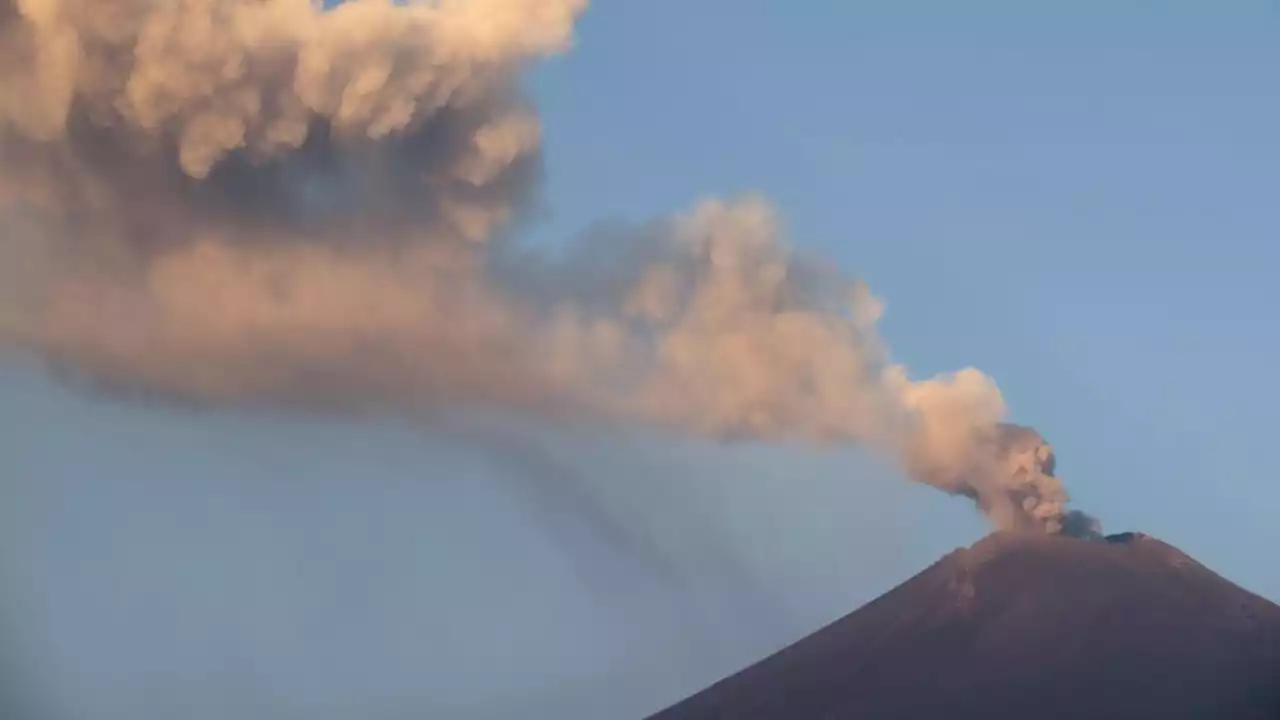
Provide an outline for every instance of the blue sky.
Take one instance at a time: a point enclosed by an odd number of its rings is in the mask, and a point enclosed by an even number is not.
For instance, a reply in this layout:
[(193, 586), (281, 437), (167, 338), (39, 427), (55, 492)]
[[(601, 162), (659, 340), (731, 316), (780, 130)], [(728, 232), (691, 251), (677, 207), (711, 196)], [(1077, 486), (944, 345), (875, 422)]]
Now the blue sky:
[(796, 245), (822, 252), (846, 270), (864, 277), (889, 304), (883, 331), (898, 357), (923, 374), (973, 364), (997, 378), (1018, 420), (1039, 428), (1059, 450), (1060, 469), (1081, 505), (1101, 515), (1110, 529), (1142, 529), (1173, 542), (1249, 588), (1280, 599), (1280, 571), (1264, 555), (1280, 538), (1271, 508), (1280, 504), (1280, 457), (1270, 452), (1279, 385), (1280, 336), (1273, 318), (1280, 301), (1273, 272), (1280, 257), (1280, 133), (1280, 6), (1272, 2), (1047, 4), (965, 3), (963, 12), (945, 4), (655, 0), (598, 5), (587, 12), (576, 51), (546, 66), (534, 82), (546, 122), (551, 219), (542, 231), (558, 237), (601, 215), (644, 218), (706, 195), (760, 190), (780, 206)]
[[(530, 81), (546, 130), (548, 216), (529, 231), (533, 242), (554, 243), (605, 219), (641, 220), (686, 208), (705, 196), (760, 191), (779, 206), (795, 244), (867, 279), (889, 307), (882, 331), (897, 356), (921, 375), (973, 365), (997, 378), (1018, 421), (1037, 426), (1058, 448), (1060, 470), (1081, 506), (1101, 517), (1109, 530), (1142, 530), (1168, 540), (1245, 587), (1280, 601), (1280, 570), (1267, 551), (1279, 546), (1280, 456), (1273, 452), (1280, 346), (1276, 328), (1280, 169), (1280, 11), (1273, 2), (1069, 3), (1050, 13), (1014, 3), (834, 2), (787, 0), (599, 1), (583, 18), (576, 50), (537, 69)], [(594, 549), (599, 533), (560, 498), (532, 498), (484, 449), (391, 426), (167, 412), (79, 399), (26, 367), (0, 370), (0, 452), (6, 459), (6, 502), (0, 510), (0, 630), (13, 633), (18, 666), (36, 689), (104, 717), (129, 717), (149, 688), (166, 687), (187, 703), (261, 691), (307, 718), (427, 695), (438, 717), (511, 717), (515, 707), (561, 718), (629, 717), (661, 706), (856, 606), (985, 531), (968, 503), (901, 481), (858, 455), (755, 447), (717, 448), (579, 436), (546, 439), (632, 542), (661, 552)], [(581, 568), (634, 570), (639, 584), (605, 600), (582, 579)]]

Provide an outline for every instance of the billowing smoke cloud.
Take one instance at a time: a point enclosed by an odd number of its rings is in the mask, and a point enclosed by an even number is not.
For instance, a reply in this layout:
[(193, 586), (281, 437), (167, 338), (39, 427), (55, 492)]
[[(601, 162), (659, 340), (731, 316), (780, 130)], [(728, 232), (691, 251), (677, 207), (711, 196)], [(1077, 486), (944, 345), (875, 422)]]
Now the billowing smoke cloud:
[(913, 478), (971, 498), (1001, 527), (1041, 527), (1053, 533), (1075, 524), (1046, 446), (1032, 433), (1001, 426), (1005, 406), (995, 383), (973, 368), (919, 382), (891, 360), (874, 329), (883, 307), (864, 285), (789, 249), (775, 212), (761, 199), (708, 200), (683, 213), (611, 238), (589, 238), (565, 256), (533, 256), (507, 235), (533, 199), (540, 168), (538, 120), (518, 90), (519, 74), (531, 61), (567, 49), (586, 0), (352, 0), (327, 10), (311, 0), (0, 0), (0, 193), (5, 223), (0, 255), (0, 344), (36, 351), (68, 376), (103, 389), (197, 403), (421, 417), (461, 406), (493, 406), (576, 422), (637, 423), (710, 438), (866, 444), (897, 456)]

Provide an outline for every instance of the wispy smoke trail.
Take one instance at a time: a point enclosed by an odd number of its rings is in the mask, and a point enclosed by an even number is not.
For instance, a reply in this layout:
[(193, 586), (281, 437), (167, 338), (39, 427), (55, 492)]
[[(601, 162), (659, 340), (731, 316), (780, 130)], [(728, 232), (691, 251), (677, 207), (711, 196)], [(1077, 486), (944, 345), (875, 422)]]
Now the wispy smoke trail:
[(502, 238), (533, 198), (540, 170), (538, 119), (518, 91), (519, 74), (531, 61), (566, 49), (586, 0), (352, 0), (329, 10), (306, 0), (0, 0), (0, 198), (6, 224), (0, 250), (0, 343), (36, 351), (69, 375), (106, 389), (200, 403), (416, 416), (460, 406), (495, 406), (573, 421), (639, 423), (710, 438), (866, 443), (897, 456), (913, 478), (974, 499), (1001, 527), (1041, 527), (1057, 533), (1069, 522), (1062, 485), (1038, 463), (1009, 471), (1003, 400), (993, 381), (974, 369), (918, 381), (892, 361), (874, 330), (882, 308), (864, 285), (790, 250), (773, 209), (760, 199), (714, 200), (568, 257), (537, 258)]

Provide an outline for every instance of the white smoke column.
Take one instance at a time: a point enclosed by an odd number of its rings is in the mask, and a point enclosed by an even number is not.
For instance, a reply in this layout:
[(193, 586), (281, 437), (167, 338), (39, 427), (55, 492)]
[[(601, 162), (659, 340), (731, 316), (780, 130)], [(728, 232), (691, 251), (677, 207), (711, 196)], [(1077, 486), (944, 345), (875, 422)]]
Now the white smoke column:
[(1050, 473), (1004, 473), (990, 441), (1006, 411), (995, 383), (974, 369), (918, 382), (890, 360), (874, 329), (883, 308), (864, 285), (791, 251), (773, 209), (757, 198), (704, 202), (685, 213), (617, 237), (590, 241), (565, 258), (539, 258), (499, 238), (530, 203), (540, 168), (538, 121), (517, 90), (520, 71), (533, 60), (566, 49), (586, 0), (350, 1), (328, 11), (307, 0), (0, 0), (0, 201), (6, 228), (0, 240), (0, 344), (36, 351), (70, 377), (108, 390), (203, 404), (419, 416), (462, 406), (494, 406), (573, 421), (643, 423), (701, 437), (867, 444), (897, 456), (914, 479), (972, 498), (1002, 527), (1062, 528), (1065, 494)]
[(964, 478), (973, 487), (967, 487), (960, 492), (974, 498), (998, 527), (1024, 530), (1045, 529), (1052, 533), (1063, 533), (1074, 537), (1101, 538), (1101, 525), (1095, 518), (1077, 510), (1070, 510), (1066, 506), (1070, 499), (1061, 480), (1055, 474), (1056, 456), (1051, 445), (1033, 428), (1005, 423), (1001, 423), (983, 437), (983, 447), (973, 468)]

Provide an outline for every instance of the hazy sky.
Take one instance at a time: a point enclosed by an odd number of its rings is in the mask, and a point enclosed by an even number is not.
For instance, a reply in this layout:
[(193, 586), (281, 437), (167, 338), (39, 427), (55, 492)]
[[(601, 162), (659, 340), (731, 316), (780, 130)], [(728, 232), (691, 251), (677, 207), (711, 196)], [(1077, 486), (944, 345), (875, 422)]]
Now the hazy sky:
[[(1071, 3), (1048, 15), (1017, 3), (965, 3), (965, 13), (928, 4), (728, 0), (597, 1), (580, 23), (577, 49), (539, 69), (530, 85), (544, 117), (548, 216), (529, 232), (534, 242), (554, 243), (604, 219), (643, 219), (687, 207), (702, 196), (760, 190), (780, 207), (796, 243), (867, 279), (889, 306), (882, 332), (898, 357), (922, 374), (974, 364), (998, 380), (1017, 420), (1038, 427), (1058, 449), (1059, 469), (1079, 503), (1113, 530), (1143, 530), (1171, 542), (1243, 586), (1280, 601), (1280, 572), (1266, 551), (1280, 545), (1270, 507), (1280, 505), (1280, 460), (1272, 450), (1280, 349), (1276, 327), (1280, 168), (1280, 9), (1272, 2)], [(30, 702), (59, 718), (274, 717), (627, 718), (658, 708), (872, 597), (985, 530), (969, 504), (902, 481), (857, 455), (750, 447), (716, 448), (503, 425), (497, 445), (465, 427), (421, 429), (167, 411), (84, 400), (19, 365), (0, 369), (0, 631), (10, 639), (5, 659)]]

